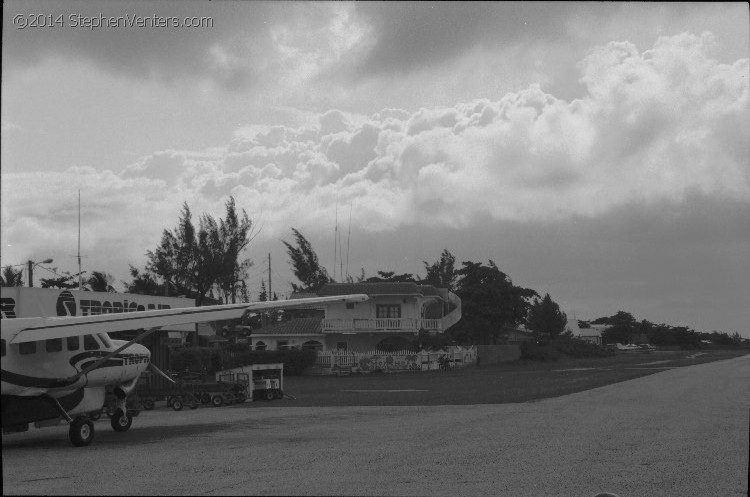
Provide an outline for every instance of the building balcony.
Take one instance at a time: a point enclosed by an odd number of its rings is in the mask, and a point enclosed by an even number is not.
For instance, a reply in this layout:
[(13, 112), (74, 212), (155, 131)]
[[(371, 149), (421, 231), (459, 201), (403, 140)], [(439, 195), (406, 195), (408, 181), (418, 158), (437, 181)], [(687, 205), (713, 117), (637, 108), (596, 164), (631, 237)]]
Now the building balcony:
[(416, 333), (421, 329), (440, 332), (444, 331), (443, 319), (405, 318), (363, 318), (359, 319), (323, 319), (321, 325), (323, 333), (360, 332), (393, 332)]

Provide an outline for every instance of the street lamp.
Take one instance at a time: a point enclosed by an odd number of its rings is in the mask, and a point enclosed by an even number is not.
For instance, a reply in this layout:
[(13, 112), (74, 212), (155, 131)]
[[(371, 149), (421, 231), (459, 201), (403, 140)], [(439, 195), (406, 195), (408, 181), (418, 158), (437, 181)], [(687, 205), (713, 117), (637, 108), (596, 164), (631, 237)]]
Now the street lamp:
[(53, 262), (53, 259), (50, 258), (40, 262), (27, 261), (28, 275), (28, 286), (33, 288), (33, 269), (36, 265), (43, 264), (49, 264)]

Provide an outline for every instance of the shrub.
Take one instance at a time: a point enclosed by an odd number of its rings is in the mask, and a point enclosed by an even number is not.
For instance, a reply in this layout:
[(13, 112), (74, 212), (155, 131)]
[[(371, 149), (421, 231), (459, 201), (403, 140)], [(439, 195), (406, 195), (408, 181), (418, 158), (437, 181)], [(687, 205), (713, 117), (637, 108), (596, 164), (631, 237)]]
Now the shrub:
[(521, 359), (548, 362), (557, 361), (559, 358), (559, 353), (556, 351), (554, 346), (550, 344), (541, 345), (530, 342), (523, 342), (520, 347), (521, 353)]
[(568, 356), (575, 357), (607, 357), (615, 355), (615, 351), (601, 347), (593, 343), (575, 338), (562, 338), (553, 341), (553, 345), (557, 351)]

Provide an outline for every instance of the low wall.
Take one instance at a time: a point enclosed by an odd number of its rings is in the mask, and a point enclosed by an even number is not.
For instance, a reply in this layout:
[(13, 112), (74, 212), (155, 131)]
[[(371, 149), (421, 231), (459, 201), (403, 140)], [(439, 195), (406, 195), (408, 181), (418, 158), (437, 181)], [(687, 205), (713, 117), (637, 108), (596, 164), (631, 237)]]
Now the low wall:
[(319, 351), (315, 366), (318, 371), (324, 374), (336, 374), (342, 371), (351, 372), (395, 372), (416, 371), (449, 370), (469, 366), (476, 363), (477, 355), (476, 347), (461, 347), (457, 346), (438, 351), (400, 351), (394, 352), (374, 351), (364, 352), (342, 351)]
[(477, 365), (486, 365), (507, 362), (512, 362), (520, 359), (521, 355), (520, 346), (512, 344), (510, 345), (478, 345), (477, 350), (478, 356)]

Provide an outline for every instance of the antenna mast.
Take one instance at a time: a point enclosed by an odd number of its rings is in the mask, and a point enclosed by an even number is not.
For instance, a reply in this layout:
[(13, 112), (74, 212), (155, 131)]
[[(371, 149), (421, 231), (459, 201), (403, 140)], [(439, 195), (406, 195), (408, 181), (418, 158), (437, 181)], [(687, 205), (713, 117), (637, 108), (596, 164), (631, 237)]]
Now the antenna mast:
[(346, 268), (346, 273), (347, 279), (349, 276), (349, 253), (350, 245), (351, 225), (352, 203), (350, 203), (350, 207), (349, 224), (348, 228), (347, 247)]
[(338, 198), (337, 196), (335, 211), (335, 219), (334, 242), (334, 252), (333, 275), (333, 280), (336, 281), (336, 268), (338, 257), (337, 249), (338, 243)]
[(78, 274), (79, 281), (78, 290), (82, 292), (82, 273), (80, 248), (81, 230), (81, 201), (80, 188), (78, 194), (78, 250), (77, 254), (78, 268), (79, 269)]

